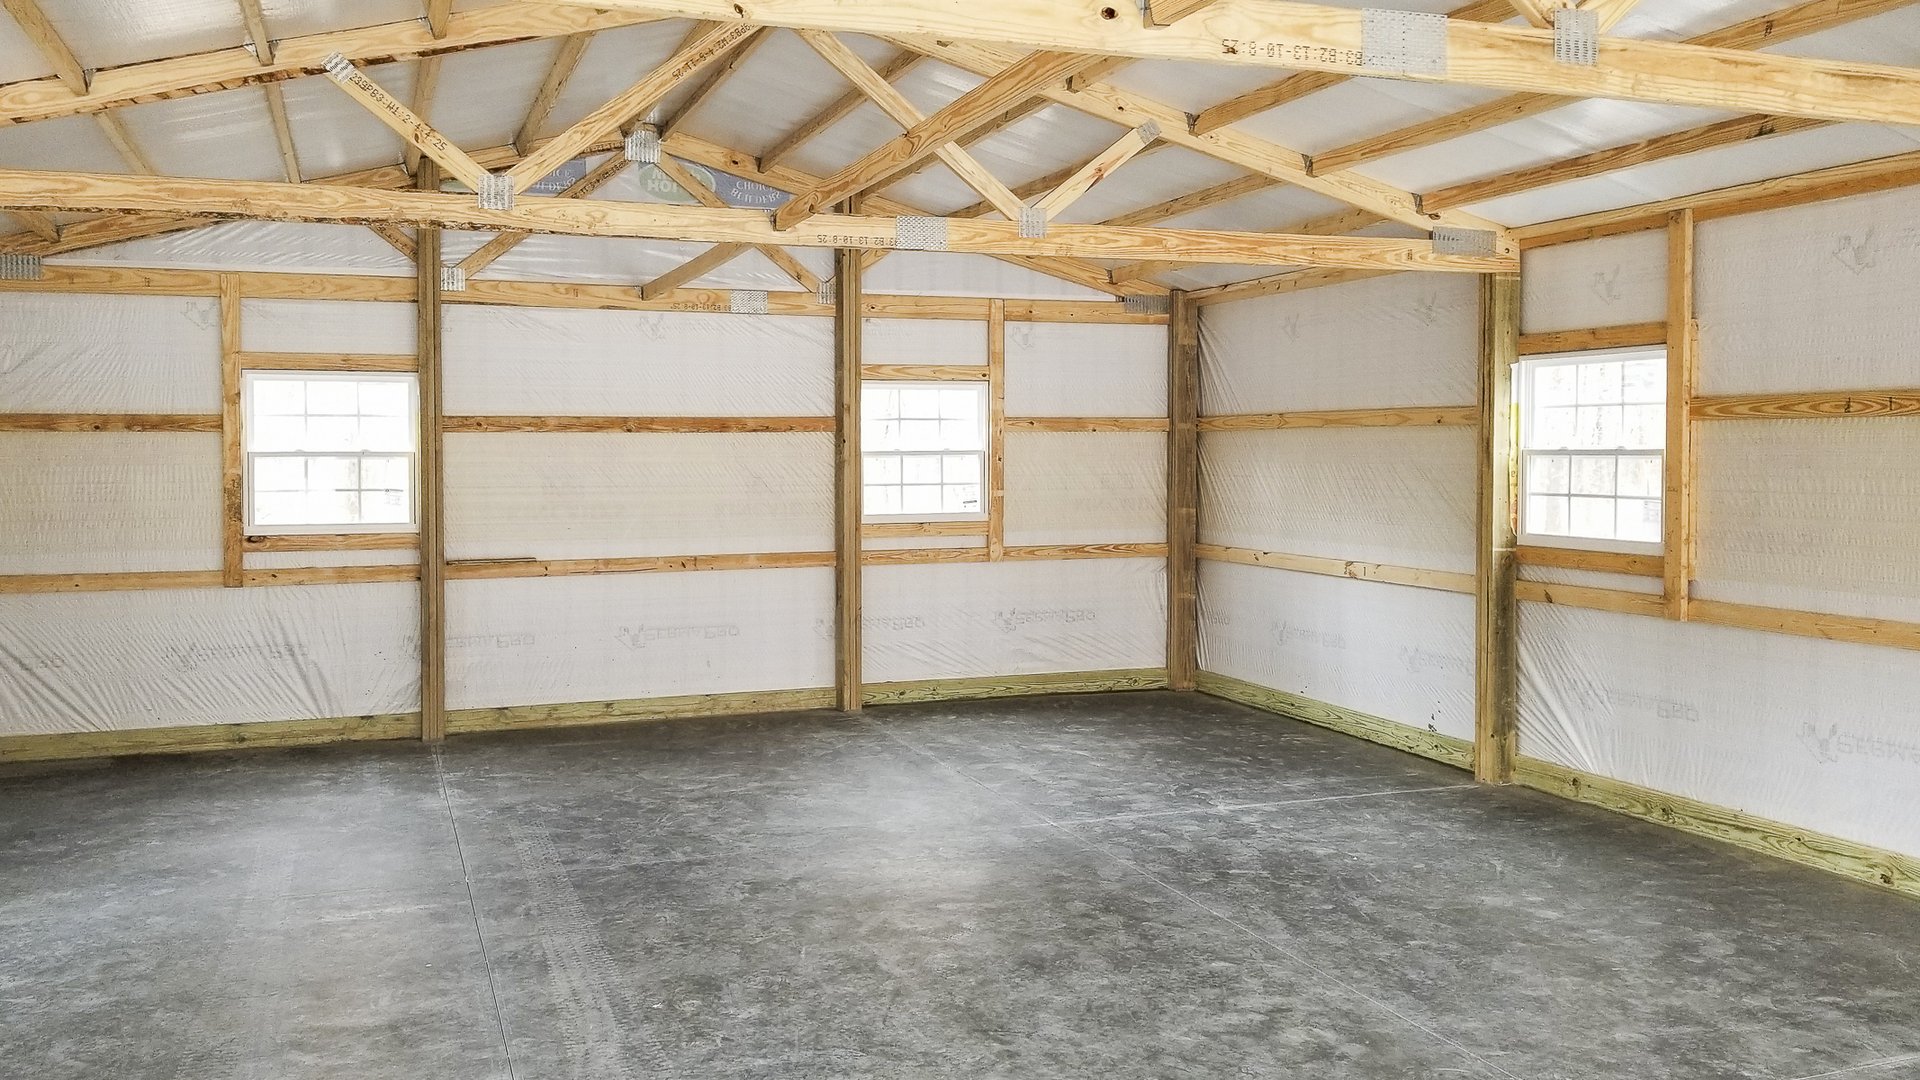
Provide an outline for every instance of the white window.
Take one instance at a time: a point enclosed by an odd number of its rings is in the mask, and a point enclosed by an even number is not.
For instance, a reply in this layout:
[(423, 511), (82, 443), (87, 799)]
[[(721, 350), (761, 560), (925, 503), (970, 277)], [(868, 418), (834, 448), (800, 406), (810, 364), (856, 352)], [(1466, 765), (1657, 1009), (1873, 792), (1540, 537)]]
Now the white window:
[(243, 426), (246, 455), (246, 530), (255, 533), (406, 531), (416, 526), (417, 385), (413, 375), (257, 372), (243, 372)]
[(1633, 552), (1657, 552), (1661, 545), (1666, 383), (1665, 350), (1653, 349), (1545, 357), (1520, 362), (1516, 390), (1521, 412), (1521, 532), (1523, 542)]
[(866, 382), (862, 388), (863, 512), (866, 521), (920, 521), (980, 519), (985, 517), (986, 387), (984, 383)]

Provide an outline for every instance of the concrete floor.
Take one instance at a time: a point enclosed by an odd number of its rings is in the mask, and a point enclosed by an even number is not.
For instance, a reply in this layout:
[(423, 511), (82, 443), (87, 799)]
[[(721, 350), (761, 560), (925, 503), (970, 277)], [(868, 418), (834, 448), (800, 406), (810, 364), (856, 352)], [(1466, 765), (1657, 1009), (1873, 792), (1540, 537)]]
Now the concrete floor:
[(629, 1078), (1053, 1077), (1146, 1078), (1920, 1078), (1920, 903), (1527, 791), (1476, 788), (1445, 767), (1209, 698), (1158, 693), (900, 707), (851, 718), (817, 714), (461, 738), (440, 749), (384, 744), (15, 769), (0, 775), (0, 1074), (46, 1080)]

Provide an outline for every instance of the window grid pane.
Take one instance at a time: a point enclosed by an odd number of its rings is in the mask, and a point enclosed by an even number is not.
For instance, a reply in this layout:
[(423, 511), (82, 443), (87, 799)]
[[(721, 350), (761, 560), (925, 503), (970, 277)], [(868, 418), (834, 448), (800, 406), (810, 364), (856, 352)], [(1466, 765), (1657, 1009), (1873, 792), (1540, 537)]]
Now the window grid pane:
[(862, 388), (863, 514), (875, 518), (921, 518), (978, 516), (984, 514), (983, 484), (987, 435), (985, 423), (986, 386), (978, 383), (936, 383), (868, 382)]
[(413, 377), (321, 377), (252, 372), (247, 374), (244, 424), (247, 446), (248, 528), (320, 528), (403, 527), (413, 525), (416, 444)]
[(1662, 539), (1666, 378), (1664, 354), (1643, 353), (1570, 360), (1560, 359), (1522, 362), (1520, 389), (1525, 422), (1521, 466), (1522, 532), (1529, 535), (1658, 544)]

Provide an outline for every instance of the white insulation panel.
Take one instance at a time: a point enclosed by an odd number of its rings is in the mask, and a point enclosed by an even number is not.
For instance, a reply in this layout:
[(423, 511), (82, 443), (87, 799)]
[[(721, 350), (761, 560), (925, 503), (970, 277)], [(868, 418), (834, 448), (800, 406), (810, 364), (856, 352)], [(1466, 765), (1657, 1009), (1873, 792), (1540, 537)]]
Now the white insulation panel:
[(484, 433), (446, 436), (446, 505), (449, 557), (563, 559), (832, 549), (832, 435), (824, 433)]
[(1893, 689), (1920, 685), (1920, 653), (1540, 604), (1520, 605), (1520, 751), (1528, 756), (1910, 855), (1920, 853), (1920, 730), (1914, 723), (1911, 696)]
[(220, 411), (220, 348), (218, 302), (206, 297), (122, 296), (0, 293), (0, 412), (99, 412), (212, 413)]
[(866, 364), (905, 364), (984, 365), (988, 362), (987, 325), (984, 321), (956, 320), (867, 318), (863, 320), (861, 341), (862, 361)]
[(1200, 438), (1200, 539), (1202, 543), (1469, 573), (1475, 566), (1473, 539), (1476, 456), (1475, 428), (1425, 427), (1421, 428), (1339, 428), (1203, 433)]
[(1286, 411), (1466, 405), (1477, 400), (1476, 370), (1479, 347), (1478, 282), (1473, 275), (1408, 273), (1201, 308), (1202, 412), (1208, 415)]
[(90, 731), (338, 717), (418, 710), (418, 589), (412, 582), (315, 586), (139, 591), (0, 596), (0, 661), (9, 671), (0, 681), (0, 731), (9, 734)]
[(448, 707), (493, 707), (828, 686), (832, 683), (833, 574), (826, 567), (453, 581), (448, 586)]
[(1017, 322), (1006, 326), (1006, 407), (1008, 416), (1129, 416), (1160, 417), (1167, 416), (1167, 327), (1160, 324), (1076, 324)]
[(242, 349), (249, 351), (278, 352), (414, 355), (418, 347), (417, 313), (415, 304), (390, 302), (298, 300), (246, 300), (242, 302)]
[(457, 305), (447, 308), (445, 331), (445, 408), (449, 414), (718, 416), (723, 415), (830, 415), (833, 407), (833, 321), (825, 318), (674, 312), (638, 312)]
[(1698, 520), (1696, 597), (1832, 613), (1920, 621), (1920, 471), (1920, 417), (1731, 421), (1698, 424), (1696, 437)]
[(1655, 229), (1525, 251), (1522, 263), (1522, 332), (1529, 333), (1587, 329), (1666, 320), (1667, 284), (1666, 280), (1667, 230)]
[(1914, 297), (1920, 294), (1920, 189), (1904, 189), (1704, 222), (1698, 226), (1697, 316), (1701, 325), (1699, 392), (1706, 395), (1797, 391), (1910, 388), (1920, 384), (1920, 321), (1915, 318)]
[(1163, 543), (1166, 537), (1166, 486), (1167, 436), (1160, 432), (1093, 433), (1013, 432), (1006, 436), (1006, 543), (1016, 545), (1132, 543)]
[(5, 543), (0, 545), (0, 574), (26, 574), (215, 569), (221, 563), (221, 453), (218, 433), (0, 432), (0, 522), (4, 522)]
[(863, 679), (876, 682), (1156, 667), (1165, 666), (1165, 563), (1155, 559), (1089, 559), (1083, 560), (871, 566), (863, 574)]
[(1474, 709), (1474, 598), (1468, 595), (1253, 566), (1202, 561), (1199, 576), (1199, 646), (1201, 669), (1466, 740), (1472, 738)]

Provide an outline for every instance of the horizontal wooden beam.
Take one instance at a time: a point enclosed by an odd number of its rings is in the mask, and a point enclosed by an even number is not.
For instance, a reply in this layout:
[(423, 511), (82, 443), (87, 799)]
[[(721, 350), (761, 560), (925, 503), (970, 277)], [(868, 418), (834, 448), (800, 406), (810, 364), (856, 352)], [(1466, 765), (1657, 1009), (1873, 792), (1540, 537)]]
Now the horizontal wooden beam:
[(826, 432), (834, 430), (832, 416), (754, 417), (728, 416), (548, 416), (452, 415), (444, 418), (443, 430), (448, 433), (534, 432), (539, 433), (749, 433)]
[(0, 431), (23, 432), (217, 432), (221, 429), (221, 416), (217, 413), (200, 414), (114, 413), (0, 413)]
[(1474, 426), (1478, 423), (1478, 406), (1377, 408), (1375, 409), (1302, 411), (1253, 414), (1222, 414), (1199, 417), (1199, 429), (1204, 432), (1225, 432), (1340, 427)]
[[(508, 230), (567, 235), (633, 237), (709, 243), (744, 243), (836, 248), (926, 248), (927, 242), (899, 236), (897, 218), (823, 214), (780, 231), (763, 212), (739, 209), (542, 198), (521, 199), (511, 210), (483, 210), (470, 197), (452, 194), (241, 181), (134, 178), (111, 174), (60, 174), (0, 171), (0, 209), (161, 213), (181, 216), (364, 224), (378, 221), (459, 229)], [(1004, 255), (1175, 259), (1195, 263), (1291, 265), (1374, 269), (1486, 272), (1517, 269), (1518, 258), (1441, 255), (1430, 241), (1347, 237), (1302, 237), (1195, 230), (1056, 225), (1043, 237), (1021, 237), (1016, 222), (927, 218), (925, 226), (945, 235), (941, 250)]]
[(1554, 34), (1548, 29), (1448, 20), (1442, 73), (1414, 73), (1366, 63), (1362, 11), (1273, 0), (1221, 0), (1170, 27), (1150, 27), (1099, 5), (1039, 4), (1017, 0), (901, 0), (881, 5), (805, 0), (566, 0), (599, 8), (637, 10), (710, 20), (751, 20), (768, 24), (876, 34), (924, 34), (999, 43), (1027, 49), (1246, 66), (1323, 70), (1342, 74), (1459, 84), (1564, 96), (1584, 96), (1865, 122), (1920, 123), (1920, 70), (1777, 55), (1695, 44), (1602, 38), (1595, 66), (1560, 63), (1555, 57)]
[(1515, 548), (1517, 562), (1523, 565), (1540, 566), (1585, 571), (1660, 578), (1665, 567), (1662, 556), (1531, 545), (1522, 545)]
[(249, 535), (243, 537), (242, 546), (244, 552), (328, 552), (374, 550), (406, 550), (419, 548), (419, 535), (414, 532), (366, 532), (360, 533)]
[(329, 71), (333, 82), (353, 100), (402, 139), (445, 168), (448, 174), (477, 192), (490, 175), (489, 171), (364, 73), (342, 59), (342, 63)]
[(0, 125), (95, 112), (119, 106), (200, 95), (245, 85), (322, 74), (328, 57), (337, 52), (358, 65), (398, 62), (492, 46), (659, 21), (662, 16), (629, 12), (599, 12), (555, 5), (504, 4), (453, 14), (445, 36), (436, 37), (418, 20), (281, 39), (271, 62), (263, 64), (248, 48), (234, 47), (97, 71), (85, 94), (77, 94), (56, 77), (0, 85)]
[(1667, 341), (1667, 325), (1665, 321), (1575, 330), (1543, 332), (1519, 335), (1518, 351), (1520, 355), (1536, 355), (1604, 349), (1661, 345)]
[(1198, 544), (1195, 551), (1201, 560), (1267, 567), (1300, 572), (1468, 594), (1475, 592), (1474, 574), (1407, 567), (1361, 561), (1273, 552), (1210, 544)]
[(1838, 391), (1696, 397), (1689, 402), (1689, 415), (1696, 420), (1823, 419), (1850, 417), (1879, 417), (1920, 415), (1920, 389), (1898, 390)]
[(1019, 431), (1065, 433), (1108, 433), (1167, 432), (1171, 426), (1167, 417), (1132, 417), (1062, 416), (1030, 417), (1006, 417), (1002, 424), (1006, 431)]
[(990, 375), (987, 365), (895, 364), (862, 364), (861, 375), (863, 379), (885, 381), (986, 381)]

